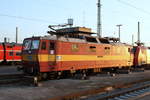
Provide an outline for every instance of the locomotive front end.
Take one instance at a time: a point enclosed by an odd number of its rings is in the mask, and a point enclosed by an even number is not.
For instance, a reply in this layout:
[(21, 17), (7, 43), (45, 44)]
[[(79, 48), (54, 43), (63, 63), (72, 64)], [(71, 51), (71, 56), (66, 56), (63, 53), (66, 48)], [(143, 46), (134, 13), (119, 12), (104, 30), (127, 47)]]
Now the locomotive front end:
[(33, 38), (28, 38), (24, 40), (23, 44), (22, 53), (22, 58), (23, 70), (25, 74), (36, 75), (39, 73), (39, 69), (38, 58), (39, 44), (40, 42), (39, 38), (37, 38), (31, 37)]

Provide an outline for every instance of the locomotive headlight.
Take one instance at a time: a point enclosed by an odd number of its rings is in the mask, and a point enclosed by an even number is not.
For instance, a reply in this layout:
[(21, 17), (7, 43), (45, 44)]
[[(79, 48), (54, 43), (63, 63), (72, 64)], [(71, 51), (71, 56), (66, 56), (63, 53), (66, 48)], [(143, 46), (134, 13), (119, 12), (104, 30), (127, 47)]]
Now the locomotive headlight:
[(29, 54), (31, 54), (31, 51), (28, 51)]
[(32, 56), (28, 56), (28, 58), (27, 56), (28, 60), (32, 60)]
[(62, 56), (56, 56), (56, 61), (60, 61), (62, 58)]

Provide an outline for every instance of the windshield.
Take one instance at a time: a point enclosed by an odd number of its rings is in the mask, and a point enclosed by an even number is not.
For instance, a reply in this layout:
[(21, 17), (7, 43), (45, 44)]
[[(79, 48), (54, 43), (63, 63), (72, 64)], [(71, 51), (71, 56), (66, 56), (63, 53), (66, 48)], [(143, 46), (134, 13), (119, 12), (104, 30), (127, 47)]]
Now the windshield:
[(33, 40), (32, 43), (31, 49), (38, 49), (39, 45), (39, 40)]
[(29, 50), (31, 46), (31, 40), (25, 40), (23, 44), (23, 50)]
[(39, 45), (39, 40), (25, 40), (23, 44), (23, 50), (36, 49), (38, 49)]
[(137, 53), (136, 52), (137, 47), (133, 47), (131, 52), (133, 53)]

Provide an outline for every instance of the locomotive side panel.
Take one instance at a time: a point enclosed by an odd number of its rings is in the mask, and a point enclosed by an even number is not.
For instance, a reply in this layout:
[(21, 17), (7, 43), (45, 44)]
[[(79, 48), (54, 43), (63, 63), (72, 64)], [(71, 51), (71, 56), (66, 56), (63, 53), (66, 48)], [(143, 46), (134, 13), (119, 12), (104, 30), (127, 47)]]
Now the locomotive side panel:
[[(94, 68), (96, 64), (95, 57), (96, 59), (96, 48), (94, 48), (96, 44), (92, 44), (91, 48), (93, 50), (91, 51), (90, 52), (90, 47), (89, 45), (91, 44), (83, 43), (67, 42), (62, 42), (58, 43), (60, 44), (58, 48), (58, 52), (57, 56), (56, 58), (60, 59), (56, 62), (61, 63), (61, 66), (58, 67), (58, 70), (76, 70), (83, 69)], [(61, 49), (59, 49), (60, 48), (61, 46)]]
[(112, 67), (128, 67), (134, 64), (132, 63), (133, 59), (133, 54), (131, 54), (130, 49), (128, 52), (128, 48), (132, 48), (131, 47), (125, 46), (116, 45), (112, 45), (108, 46), (109, 45), (104, 45), (102, 49), (104, 51), (104, 55), (102, 56), (97, 56), (99, 60), (96, 62), (100, 64), (98, 65), (103, 67), (101, 68), (105, 67), (103, 68), (107, 67), (105, 68), (109, 67), (107, 68)]
[[(119, 67), (128, 67), (133, 65), (133, 54), (131, 54), (130, 49), (131, 51), (131, 47), (127, 46), (113, 46), (109, 44), (99, 44), (81, 43), (64, 42), (60, 42), (59, 44), (59, 48), (57, 46), (58, 51), (56, 57), (56, 61), (58, 65), (54, 67), (57, 68), (57, 71), (64, 70), (78, 70), (83, 69), (98, 68), (102, 68)], [(62, 49), (59, 49), (60, 47)]]

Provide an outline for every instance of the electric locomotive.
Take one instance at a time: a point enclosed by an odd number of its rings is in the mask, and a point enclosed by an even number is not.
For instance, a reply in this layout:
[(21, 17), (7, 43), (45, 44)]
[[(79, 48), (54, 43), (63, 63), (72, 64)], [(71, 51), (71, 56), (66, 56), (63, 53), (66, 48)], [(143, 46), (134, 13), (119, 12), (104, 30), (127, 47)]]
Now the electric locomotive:
[(88, 73), (99, 72), (103, 69), (107, 69), (111, 68), (115, 69), (122, 68), (129, 68), (134, 65), (133, 64), (133, 59), (134, 61), (133, 55), (134, 55), (132, 51), (133, 46), (126, 44), (118, 42), (118, 39), (110, 38), (102, 38), (91, 36), (96, 33), (91, 32), (91, 29), (83, 27), (70, 27), (72, 28), (68, 28), (58, 29), (54, 31), (51, 31), (47, 32), (51, 35), (45, 36), (33, 37), (24, 39), (22, 53), (22, 61), (24, 73), (34, 76), (39, 76), (43, 78), (46, 78), (52, 76), (52, 75), (57, 76), (69, 74), (74, 75), (77, 73), (88, 74)]
[(143, 67), (143, 68), (147, 67), (147, 69), (150, 65), (150, 48), (144, 46), (140, 44), (141, 45), (134, 46), (133, 50), (134, 52), (134, 67)]

